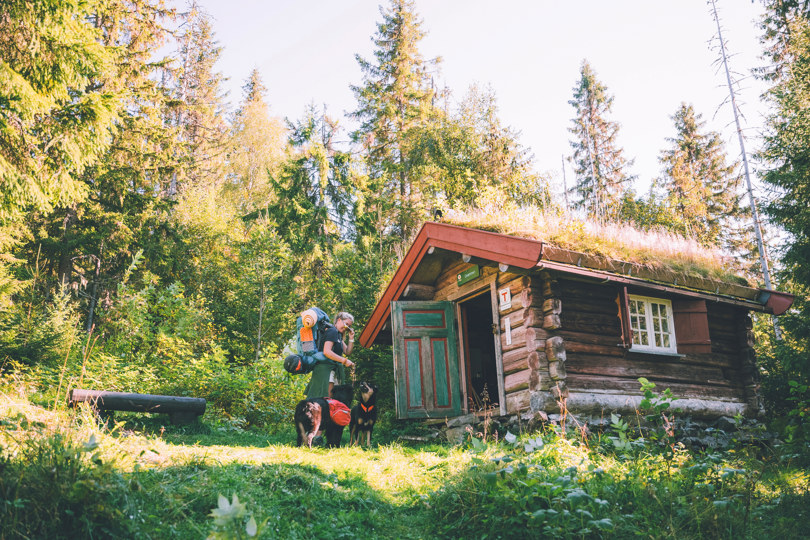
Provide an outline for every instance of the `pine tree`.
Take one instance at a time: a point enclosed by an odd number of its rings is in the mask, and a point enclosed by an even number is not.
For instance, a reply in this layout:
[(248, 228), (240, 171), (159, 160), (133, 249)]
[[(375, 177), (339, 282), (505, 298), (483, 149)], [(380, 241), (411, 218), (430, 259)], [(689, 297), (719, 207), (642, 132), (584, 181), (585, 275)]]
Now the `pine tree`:
[(693, 106), (682, 103), (677, 112), (672, 116), (677, 136), (667, 139), (671, 147), (663, 151), (659, 159), (663, 167), (663, 175), (656, 184), (666, 195), (666, 201), (676, 223), (678, 232), (695, 237), (703, 243), (733, 248), (738, 242), (733, 233), (739, 229), (738, 220), (744, 213), (741, 203), (741, 178), (736, 174), (734, 165), (728, 165), (720, 135), (716, 132), (704, 133), (705, 124), (700, 115), (695, 113)]
[[(432, 100), (434, 93), (431, 87), (429, 68), (439, 60), (425, 61), (417, 48), (424, 34), (412, 0), (392, 0), (389, 9), (380, 8), (383, 21), (379, 23), (373, 41), (376, 47), (373, 62), (356, 56), (363, 73), (363, 85), (351, 87), (358, 102), (358, 109), (351, 115), (360, 121), (360, 126), (352, 135), (353, 140), (361, 144), (365, 153), (368, 178), (367, 210), (380, 216), (379, 231), (392, 226), (405, 238), (417, 223), (422, 209), (421, 198), (424, 187), (412, 169), (415, 130), (428, 122), (432, 113)], [(382, 222), (389, 213), (393, 216), (391, 224)]]
[(97, 44), (113, 57), (103, 79), (92, 82), (116, 97), (119, 105), (116, 123), (107, 129), (108, 144), (95, 161), (70, 176), (85, 196), (81, 199), (62, 204), (55, 208), (29, 212), (25, 218), (26, 227), (37, 232), (15, 253), (31, 261), (37, 259), (41, 262), (46, 278), (55, 278), (55, 284), (69, 285), (79, 297), (86, 299), (86, 329), (92, 328), (97, 300), (112, 290), (138, 248), (139, 236), (158, 241), (155, 234), (150, 235), (144, 227), (154, 216), (153, 189), (171, 166), (172, 155), (165, 150), (172, 139), (162, 122), (168, 96), (158, 82), (163, 63), (156, 54), (169, 32), (161, 25), (173, 12), (164, 8), (160, 0), (111, 0), (93, 4), (95, 11), (87, 15), (85, 21), (92, 26)]
[(623, 149), (618, 146), (617, 137), (619, 124), (606, 118), (612, 110), (613, 97), (608, 94), (607, 89), (598, 79), (587, 61), (583, 61), (580, 80), (574, 88), (574, 98), (568, 102), (575, 108), (576, 116), (573, 120), (574, 126), (568, 130), (576, 137), (570, 143), (573, 149), (573, 159), (576, 182), (574, 189), (581, 197), (579, 207), (584, 208), (588, 217), (604, 222), (616, 219), (621, 209), (621, 202), (624, 192), (633, 179), (626, 171), (633, 163), (624, 158)]
[(241, 215), (270, 204), (272, 195), (268, 175), (277, 176), (284, 156), (285, 132), (283, 124), (276, 118), (271, 116), (265, 99), (266, 89), (263, 84), (258, 70), (254, 69), (243, 87), (244, 97), (234, 117), (231, 134), (229, 159), (229, 180), (224, 187), (224, 195)]
[(115, 89), (106, 85), (115, 52), (99, 43), (100, 34), (89, 21), (93, 13), (91, 3), (78, 0), (51, 2), (35, 2), (23, 0), (7, 0), (3, 4), (0, 16), (0, 149), (0, 220), (18, 217), (29, 208), (49, 210), (55, 206), (65, 206), (86, 197), (85, 187), (76, 176), (94, 162), (109, 144), (109, 136), (119, 104)]

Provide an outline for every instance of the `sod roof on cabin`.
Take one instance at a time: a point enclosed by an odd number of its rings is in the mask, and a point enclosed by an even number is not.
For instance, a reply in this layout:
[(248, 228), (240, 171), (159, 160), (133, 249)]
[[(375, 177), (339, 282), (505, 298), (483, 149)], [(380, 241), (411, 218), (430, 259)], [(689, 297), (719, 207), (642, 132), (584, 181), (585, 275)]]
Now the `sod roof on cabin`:
[(536, 208), (493, 214), (480, 212), (464, 213), (451, 213), (443, 222), (459, 226), (544, 242), (544, 259), (622, 274), (628, 274), (665, 283), (677, 283), (709, 291), (716, 291), (716, 282), (752, 287), (732, 258), (715, 249), (701, 245), (697, 241), (664, 231), (642, 231), (626, 224), (603, 225), (547, 214)]

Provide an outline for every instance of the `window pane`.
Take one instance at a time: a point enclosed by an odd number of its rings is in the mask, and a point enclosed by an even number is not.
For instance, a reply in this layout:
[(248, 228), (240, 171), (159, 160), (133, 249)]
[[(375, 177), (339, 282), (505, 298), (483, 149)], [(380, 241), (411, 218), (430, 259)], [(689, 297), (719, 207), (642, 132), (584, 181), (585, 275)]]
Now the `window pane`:
[(647, 328), (646, 311), (646, 306), (643, 301), (635, 300), (631, 300), (629, 305), (631, 316), (631, 327), (633, 331), (633, 344), (640, 345), (649, 345), (649, 337)]
[(630, 322), (633, 333), (633, 344), (654, 349), (665, 349), (672, 350), (674, 339), (672, 331), (672, 322), (668, 303), (656, 301), (652, 299), (630, 298), (628, 304), (630, 315)]
[(653, 318), (653, 326), (655, 346), (659, 348), (669, 348), (669, 335), (666, 305), (654, 302), (650, 302), (651, 311)]

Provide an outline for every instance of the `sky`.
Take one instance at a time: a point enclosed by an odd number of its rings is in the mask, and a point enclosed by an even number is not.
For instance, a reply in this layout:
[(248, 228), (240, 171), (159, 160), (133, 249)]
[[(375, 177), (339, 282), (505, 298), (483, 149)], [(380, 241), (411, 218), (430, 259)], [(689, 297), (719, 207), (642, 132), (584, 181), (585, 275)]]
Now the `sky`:
[[(572, 96), (583, 59), (587, 60), (614, 99), (611, 120), (620, 123), (618, 140), (627, 158), (635, 160), (630, 172), (638, 177), (635, 188), (643, 193), (661, 170), (658, 158), (674, 133), (672, 117), (682, 102), (691, 103), (706, 122), (706, 129), (720, 132), (730, 158), (738, 160), (740, 153), (732, 110), (715, 40), (716, 24), (705, 0), (415, 0), (415, 6), (427, 34), (419, 48), (425, 58), (442, 57), (437, 81), (451, 90), (456, 101), (461, 100), (472, 83), (495, 91), (502, 123), (520, 133), (519, 141), (533, 153), (535, 169), (550, 176), (556, 189), (562, 189), (563, 158), (571, 155)], [(381, 19), (379, 0), (199, 0), (202, 10), (211, 16), (217, 40), (223, 49), (218, 68), (229, 80), (224, 84), (234, 107), (243, 95), (241, 88), (253, 67), (258, 69), (268, 90), (267, 99), (275, 116), (299, 119), (308, 105), (325, 106), (329, 116), (340, 118), (343, 128), (353, 129), (352, 121), (344, 116), (357, 107), (350, 85), (362, 84), (362, 73), (354, 55), (373, 59), (372, 38)], [(717, 0), (723, 31), (730, 53), (730, 66), (739, 82), (738, 104), (744, 116), (743, 125), (748, 156), (757, 150), (765, 109), (759, 97), (766, 87), (751, 76), (751, 69), (762, 65), (759, 20), (763, 9), (760, 0)], [(565, 179), (569, 188), (573, 183), (573, 170), (566, 162)]]

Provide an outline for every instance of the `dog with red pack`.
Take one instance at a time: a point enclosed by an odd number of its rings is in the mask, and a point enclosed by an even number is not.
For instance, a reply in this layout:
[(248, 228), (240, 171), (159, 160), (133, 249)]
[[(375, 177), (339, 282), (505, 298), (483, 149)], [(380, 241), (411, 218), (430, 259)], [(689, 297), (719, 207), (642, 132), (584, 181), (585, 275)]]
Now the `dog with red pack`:
[(351, 385), (339, 385), (332, 388), (332, 398), (310, 398), (300, 401), (296, 406), (294, 416), (297, 434), (297, 446), (301, 447), (304, 441), (311, 450), (313, 440), (319, 432), (324, 431), (327, 447), (340, 447), (344, 427), (350, 423), (351, 415), (350, 409), (352, 400), (353, 389)]
[(350, 430), (350, 445), (357, 444), (362, 445), (361, 437), (365, 434), (366, 446), (370, 446), (370, 442), (373, 429), (378, 417), (377, 398), (377, 393), (378, 389), (376, 385), (364, 381), (359, 384), (360, 398), (358, 404), (351, 409)]

